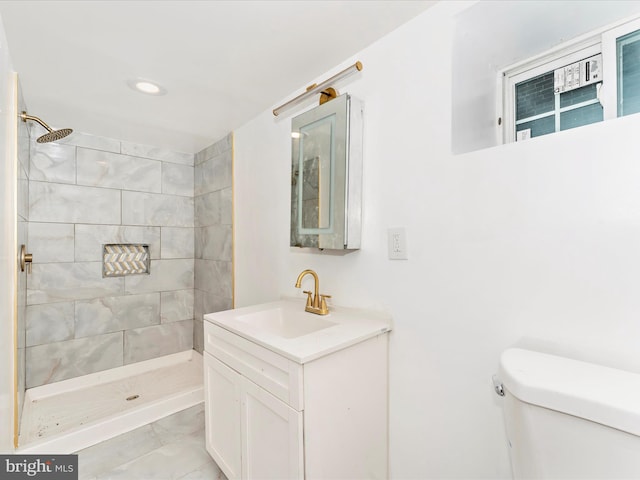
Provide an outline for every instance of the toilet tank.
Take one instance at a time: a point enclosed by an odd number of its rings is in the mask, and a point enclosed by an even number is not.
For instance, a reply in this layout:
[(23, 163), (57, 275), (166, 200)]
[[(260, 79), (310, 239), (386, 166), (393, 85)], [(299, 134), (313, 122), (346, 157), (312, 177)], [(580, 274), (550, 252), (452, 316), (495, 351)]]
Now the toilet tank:
[(521, 349), (509, 349), (502, 354), (498, 376), (504, 391), (503, 411), (512, 469), (514, 478), (559, 479), (640, 479), (640, 374), (625, 371), (552, 355)]

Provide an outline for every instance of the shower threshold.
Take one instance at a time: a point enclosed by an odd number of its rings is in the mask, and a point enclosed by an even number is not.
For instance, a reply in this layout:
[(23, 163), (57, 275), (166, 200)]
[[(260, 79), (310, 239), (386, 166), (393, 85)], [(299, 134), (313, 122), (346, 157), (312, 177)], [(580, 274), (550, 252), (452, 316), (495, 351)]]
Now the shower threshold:
[(33, 388), (26, 391), (20, 429), (18, 453), (26, 454), (53, 453), (59, 454), (75, 452), (203, 402), (203, 376), (202, 355), (191, 350)]

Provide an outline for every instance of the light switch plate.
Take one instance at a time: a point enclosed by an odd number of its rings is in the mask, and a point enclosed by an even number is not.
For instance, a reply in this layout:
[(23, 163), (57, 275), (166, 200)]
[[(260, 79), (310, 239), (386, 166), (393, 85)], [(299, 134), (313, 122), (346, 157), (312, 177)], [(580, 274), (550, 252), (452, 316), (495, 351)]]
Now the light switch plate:
[(408, 260), (407, 243), (406, 232), (404, 228), (388, 228), (388, 258), (392, 260)]

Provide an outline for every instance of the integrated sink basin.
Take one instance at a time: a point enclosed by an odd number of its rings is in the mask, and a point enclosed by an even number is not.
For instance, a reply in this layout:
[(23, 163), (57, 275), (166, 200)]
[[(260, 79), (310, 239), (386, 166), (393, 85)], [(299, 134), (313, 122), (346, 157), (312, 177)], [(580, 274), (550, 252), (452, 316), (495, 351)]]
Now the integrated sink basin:
[(260, 311), (237, 316), (237, 321), (243, 322), (267, 333), (285, 338), (294, 338), (309, 334), (323, 329), (335, 326), (337, 324), (327, 320), (320, 316), (305, 312), (297, 312), (290, 309), (286, 309), (280, 305), (274, 308), (268, 308)]
[(331, 305), (328, 315), (319, 315), (305, 311), (306, 298), (287, 299), (203, 315), (204, 319), (212, 325), (210, 329), (205, 328), (205, 332), (221, 328), (266, 348), (298, 363), (304, 363), (392, 330), (392, 319), (387, 313), (375, 311)]

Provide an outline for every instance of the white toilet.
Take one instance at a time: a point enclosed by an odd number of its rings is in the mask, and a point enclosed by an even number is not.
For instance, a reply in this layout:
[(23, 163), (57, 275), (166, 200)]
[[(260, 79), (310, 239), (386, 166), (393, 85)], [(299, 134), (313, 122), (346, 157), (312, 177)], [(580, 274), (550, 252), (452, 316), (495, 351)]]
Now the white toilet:
[(503, 411), (514, 479), (640, 479), (640, 374), (615, 369), (556, 356), (520, 349), (509, 349), (502, 353), (495, 391), (504, 396)]

